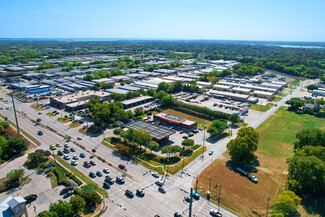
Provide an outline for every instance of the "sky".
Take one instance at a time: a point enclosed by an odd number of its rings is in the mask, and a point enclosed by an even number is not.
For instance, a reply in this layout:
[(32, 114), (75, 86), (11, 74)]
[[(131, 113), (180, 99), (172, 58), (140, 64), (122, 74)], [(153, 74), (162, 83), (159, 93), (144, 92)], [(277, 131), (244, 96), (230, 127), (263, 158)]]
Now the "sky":
[(325, 41), (325, 0), (319, 0), (195, 0), (84, 0), (0, 0), (0, 38), (128, 38), (151, 39), (205, 39), (228, 40), (255, 40), (286, 41)]

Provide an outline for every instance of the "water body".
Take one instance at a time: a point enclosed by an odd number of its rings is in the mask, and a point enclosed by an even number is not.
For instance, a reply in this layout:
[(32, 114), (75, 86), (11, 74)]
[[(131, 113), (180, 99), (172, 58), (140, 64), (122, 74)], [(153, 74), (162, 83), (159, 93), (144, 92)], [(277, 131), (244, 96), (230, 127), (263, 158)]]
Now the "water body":
[(325, 49), (325, 47), (317, 46), (310, 46), (296, 45), (276, 45), (274, 46), (278, 46), (286, 48), (303, 48), (312, 49), (314, 48)]

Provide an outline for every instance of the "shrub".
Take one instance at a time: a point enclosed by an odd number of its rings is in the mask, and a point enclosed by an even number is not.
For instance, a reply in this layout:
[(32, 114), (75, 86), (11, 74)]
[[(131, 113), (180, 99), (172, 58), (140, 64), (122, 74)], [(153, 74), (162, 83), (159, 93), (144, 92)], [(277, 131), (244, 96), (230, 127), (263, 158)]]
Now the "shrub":
[(189, 156), (193, 154), (193, 151), (190, 149), (188, 149), (180, 153), (181, 156)]
[(197, 144), (191, 147), (191, 148), (193, 151), (199, 148), (201, 145)]

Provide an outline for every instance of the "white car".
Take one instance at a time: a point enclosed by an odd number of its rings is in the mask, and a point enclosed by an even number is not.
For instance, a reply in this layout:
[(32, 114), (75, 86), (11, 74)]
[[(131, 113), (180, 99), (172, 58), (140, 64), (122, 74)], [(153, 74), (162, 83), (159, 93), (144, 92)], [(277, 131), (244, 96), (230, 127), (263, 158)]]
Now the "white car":
[(65, 143), (64, 147), (69, 148), (69, 144), (67, 143)]
[(78, 156), (77, 155), (73, 155), (73, 159), (76, 160), (78, 160)]
[(218, 217), (222, 217), (222, 214), (216, 210), (215, 209), (211, 209), (210, 212), (211, 215)]
[(209, 153), (209, 155), (212, 155), (214, 153), (213, 150), (210, 150)]
[(63, 158), (63, 159), (68, 160), (70, 160), (70, 156), (66, 154), (65, 154)]
[(72, 160), (71, 163), (71, 165), (76, 166), (77, 166), (77, 162), (74, 160)]
[(109, 173), (110, 172), (108, 168), (104, 168), (103, 171), (105, 173)]
[(60, 143), (56, 143), (56, 147), (61, 147), (61, 144)]
[(258, 183), (258, 179), (254, 176), (249, 174), (248, 177), (249, 179), (255, 183)]
[(152, 173), (152, 176), (156, 178), (159, 178), (159, 174), (157, 172), (153, 172), (155, 173)]

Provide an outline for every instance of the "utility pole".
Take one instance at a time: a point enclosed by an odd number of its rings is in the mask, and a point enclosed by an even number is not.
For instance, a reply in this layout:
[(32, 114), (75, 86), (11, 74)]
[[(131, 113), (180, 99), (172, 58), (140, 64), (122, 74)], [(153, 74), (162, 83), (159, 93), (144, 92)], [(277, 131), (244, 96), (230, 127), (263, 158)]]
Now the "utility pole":
[(189, 217), (193, 216), (192, 215), (192, 199), (193, 187), (192, 185), (190, 192), (190, 199), (189, 212)]
[(184, 166), (184, 160), (185, 156), (183, 156), (183, 158), (182, 169), (181, 176), (184, 172), (183, 173)]
[(268, 211), (270, 199), (270, 195), (269, 194), (268, 199), (267, 208), (266, 217), (268, 216)]
[(16, 111), (14, 101), (13, 94), (12, 90), (11, 93), (12, 101), (14, 112), (16, 124), (17, 130), (18, 135), (20, 132), (18, 122)]
[(205, 132), (206, 126), (204, 126), (203, 131), (204, 129), (203, 143), (202, 156), (202, 160), (204, 158), (204, 154), (205, 142)]
[(220, 201), (221, 197), (220, 199), (221, 191), (221, 183), (220, 185), (219, 193), (218, 202), (218, 213), (220, 210)]

